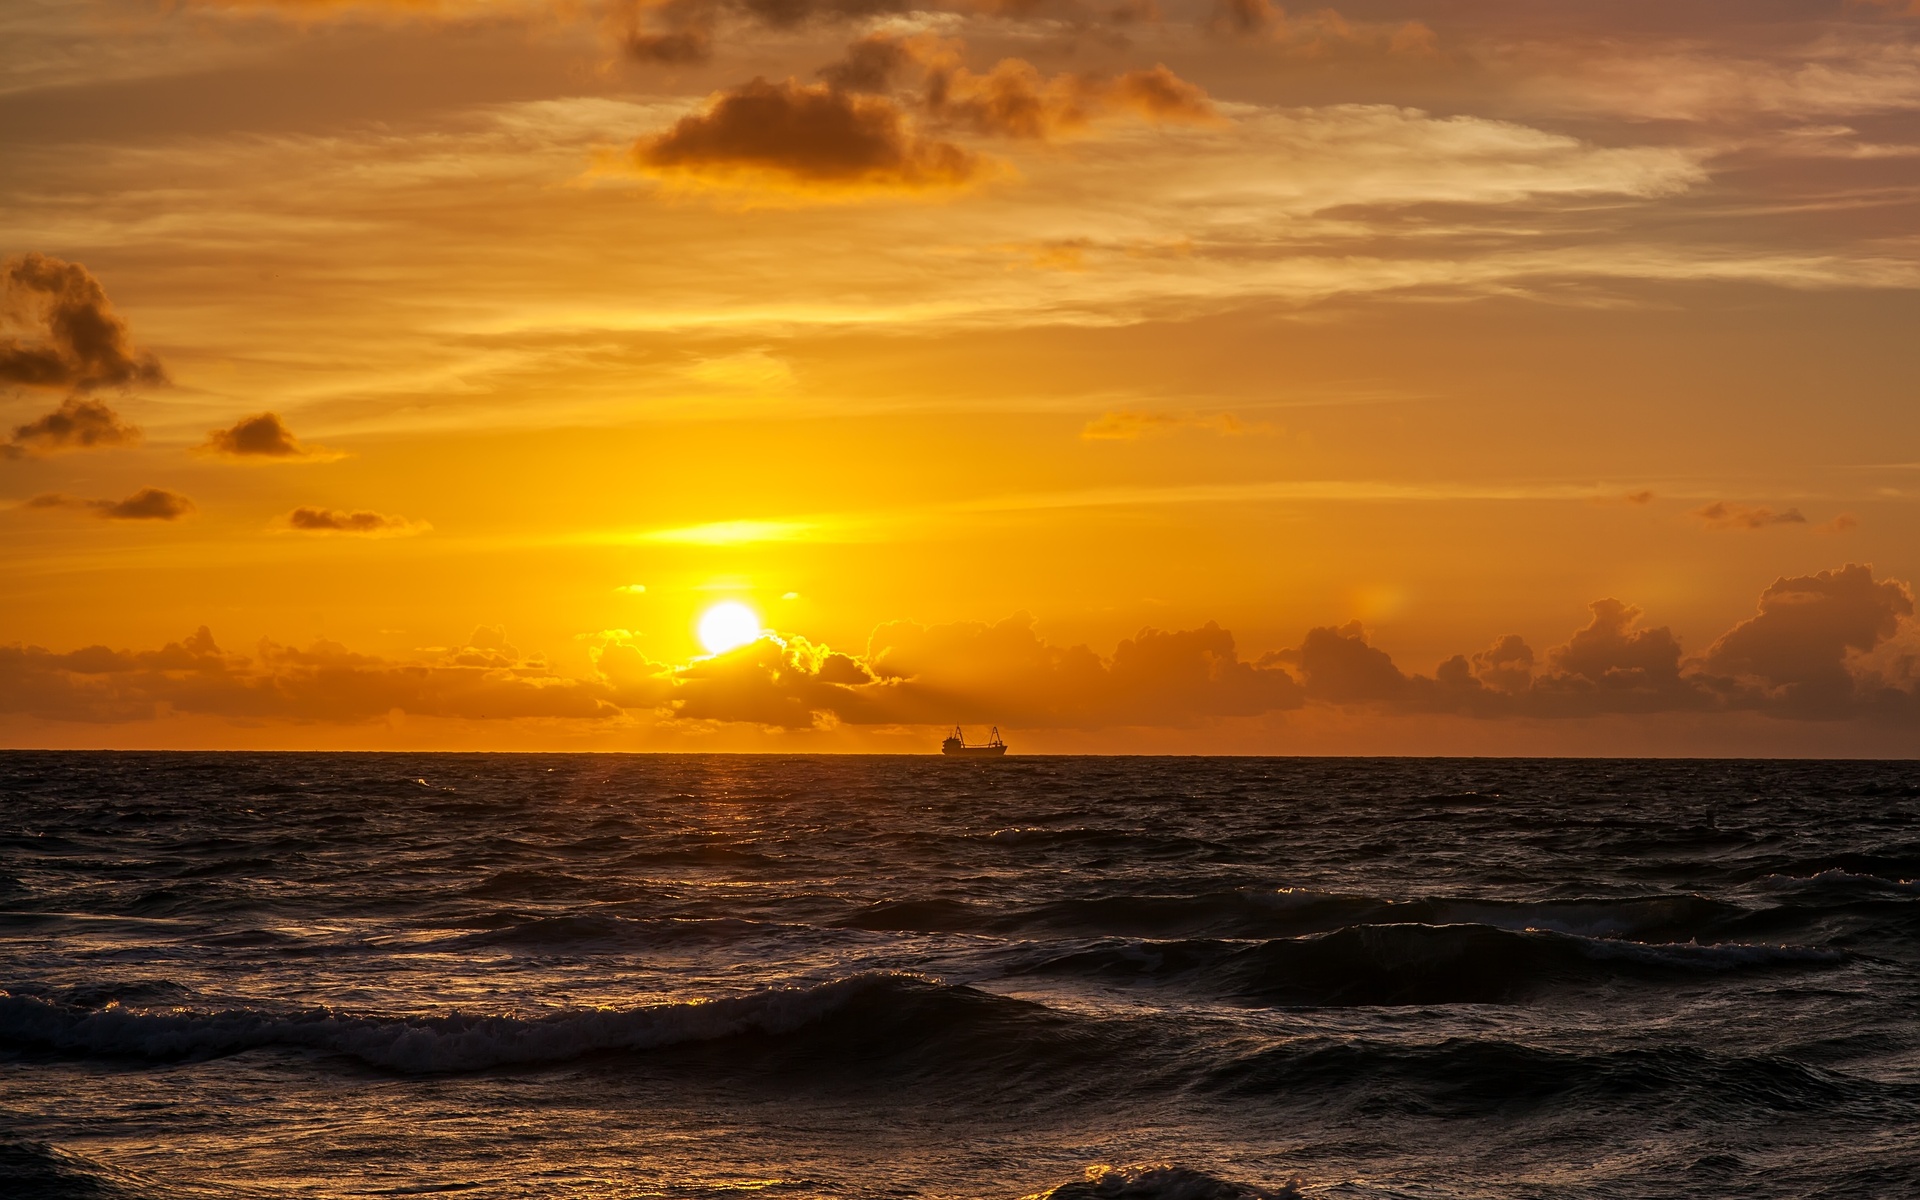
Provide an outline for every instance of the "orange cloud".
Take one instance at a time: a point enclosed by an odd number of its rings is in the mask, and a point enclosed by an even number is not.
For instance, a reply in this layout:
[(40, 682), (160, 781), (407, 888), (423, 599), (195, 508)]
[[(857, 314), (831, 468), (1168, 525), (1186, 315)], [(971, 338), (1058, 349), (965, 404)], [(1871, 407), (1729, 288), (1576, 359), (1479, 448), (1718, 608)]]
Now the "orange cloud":
[(341, 511), (317, 507), (303, 506), (293, 510), (286, 518), (286, 529), (311, 534), (338, 534), (377, 537), (409, 536), (429, 531), (432, 527), (426, 523), (366, 510)]
[(1779, 525), (1806, 523), (1806, 518), (1794, 507), (1777, 512), (1764, 506), (1752, 507), (1718, 501), (1692, 511), (1691, 515), (1700, 519), (1712, 530), (1757, 530)]
[(959, 64), (952, 49), (929, 51), (920, 49), (927, 71), (925, 105), (929, 114), (989, 136), (1043, 140), (1083, 130), (1096, 120), (1126, 115), (1154, 122), (1198, 124), (1216, 123), (1221, 119), (1204, 90), (1180, 78), (1162, 64), (1112, 77), (1071, 73), (1045, 77), (1025, 59), (1003, 59), (985, 74), (976, 74)]
[(89, 500), (56, 493), (45, 493), (31, 497), (19, 507), (30, 509), (65, 509), (88, 510), (105, 519), (124, 520), (175, 520), (194, 512), (196, 507), (190, 499), (177, 493), (154, 487), (144, 487), (120, 500)]
[(1915, 614), (1912, 590), (1898, 581), (1875, 580), (1869, 567), (1850, 564), (1842, 569), (1777, 580), (1760, 597), (1757, 615), (1742, 622), (1716, 641), (1704, 657), (1705, 670), (1747, 683), (1756, 702), (1762, 697), (1803, 715), (1841, 715), (1848, 711), (1859, 682), (1847, 665), (1850, 654), (1867, 654), (1896, 635), (1903, 622)]
[(124, 421), (113, 409), (101, 402), (73, 396), (63, 401), (59, 407), (35, 420), (16, 427), (11, 440), (0, 444), (0, 457), (42, 456), (127, 445), (137, 442), (141, 435), (139, 429)]
[(1086, 423), (1079, 434), (1083, 440), (1115, 440), (1128, 441), (1171, 433), (1184, 429), (1197, 429), (1230, 436), (1246, 432), (1246, 426), (1232, 412), (1209, 415), (1175, 414), (1126, 410), (1105, 413)]
[(620, 710), (606, 700), (604, 684), (556, 677), (540, 660), (521, 660), (500, 650), (465, 648), (426, 662), (399, 663), (352, 652), (335, 643), (319, 640), (302, 649), (261, 641), (254, 659), (224, 653), (204, 626), (191, 637), (150, 652), (117, 651), (98, 645), (61, 655), (31, 646), (0, 646), (0, 711), (68, 721), (102, 723), (149, 719), (171, 712), (260, 720), (349, 723), (383, 720), (396, 709), (410, 714), (488, 720), (536, 717), (597, 720), (617, 716)]
[(83, 266), (36, 252), (8, 258), (0, 267), (0, 382), (36, 387), (90, 390), (98, 388), (165, 384), (168, 378), (156, 357), (132, 347), (126, 325), (113, 310), (100, 283)]
[(251, 461), (322, 461), (341, 457), (323, 447), (307, 445), (299, 441), (279, 417), (270, 411), (242, 418), (229, 428), (209, 431), (207, 442), (199, 448), (201, 453)]
[(759, 79), (711, 98), (702, 112), (685, 117), (664, 133), (635, 145), (633, 158), (644, 172), (664, 178), (704, 183), (763, 185), (819, 192), (924, 191), (962, 187), (980, 178), (987, 168), (982, 159), (957, 145), (921, 136), (891, 99), (847, 92), (828, 84), (803, 84), (791, 79), (777, 83)]
[(385, 660), (322, 641), (302, 651), (264, 641), (255, 660), (220, 653), (206, 634), (147, 653), (90, 647), (62, 655), (36, 647), (0, 647), (0, 710), (59, 720), (137, 720), (168, 710), (249, 718), (356, 721), (378, 718), (390, 711), (487, 719), (535, 716), (601, 720), (635, 711), (663, 721), (740, 722), (776, 729), (988, 723), (1027, 729), (1171, 728), (1313, 707), (1359, 714), (1429, 714), (1565, 720), (1634, 714), (1755, 712), (1786, 719), (1920, 721), (1920, 659), (1908, 651), (1920, 638), (1911, 588), (1852, 565), (1810, 576), (1779, 579), (1760, 596), (1757, 613), (1690, 658), (1669, 628), (1644, 626), (1639, 609), (1612, 598), (1593, 603), (1590, 623), (1540, 659), (1520, 637), (1508, 634), (1477, 654), (1449, 657), (1430, 675), (1404, 670), (1355, 623), (1310, 629), (1298, 646), (1247, 660), (1230, 632), (1212, 623), (1184, 631), (1143, 630), (1108, 654), (1046, 641), (1024, 614), (995, 623), (882, 624), (861, 655), (838, 651), (800, 637), (768, 635), (730, 652), (676, 665), (651, 661), (623, 630), (595, 635), (590, 678), (560, 677), (542, 659), (523, 657), (498, 627), (480, 626), (462, 647), (411, 663)]

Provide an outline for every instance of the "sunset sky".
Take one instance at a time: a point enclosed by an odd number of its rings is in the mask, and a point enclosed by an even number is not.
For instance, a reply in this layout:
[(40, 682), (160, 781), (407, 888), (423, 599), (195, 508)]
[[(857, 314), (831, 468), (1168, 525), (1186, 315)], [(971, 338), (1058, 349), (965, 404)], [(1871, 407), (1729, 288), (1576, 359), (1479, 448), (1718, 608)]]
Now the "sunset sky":
[[(1899, 0), (1382, 0), (1282, 9), (1263, 0), (967, 0), (931, 8), (877, 0), (9, 0), (0, 11), (0, 746), (932, 751), (943, 727), (999, 725), (1016, 751), (1913, 755), (1920, 747), (1920, 325), (1920, 4)], [(704, 613), (743, 603), (766, 632), (718, 655), (698, 637)]]

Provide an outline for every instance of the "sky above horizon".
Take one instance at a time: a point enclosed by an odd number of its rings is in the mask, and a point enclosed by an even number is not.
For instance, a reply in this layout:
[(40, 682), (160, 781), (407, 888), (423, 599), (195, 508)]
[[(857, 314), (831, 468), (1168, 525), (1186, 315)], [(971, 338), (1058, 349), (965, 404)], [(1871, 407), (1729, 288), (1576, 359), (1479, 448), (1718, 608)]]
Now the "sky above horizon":
[[(1624, 1), (1414, 0), (1284, 8), (1259, 0), (966, 0), (927, 7), (873, 0), (9, 0), (0, 25), (0, 746), (930, 751), (951, 725), (1000, 726), (1017, 751), (1912, 755), (1920, 745), (1920, 405), (1920, 3), (1891, 0)], [(764, 632), (731, 650), (700, 638), (703, 614), (742, 603)]]

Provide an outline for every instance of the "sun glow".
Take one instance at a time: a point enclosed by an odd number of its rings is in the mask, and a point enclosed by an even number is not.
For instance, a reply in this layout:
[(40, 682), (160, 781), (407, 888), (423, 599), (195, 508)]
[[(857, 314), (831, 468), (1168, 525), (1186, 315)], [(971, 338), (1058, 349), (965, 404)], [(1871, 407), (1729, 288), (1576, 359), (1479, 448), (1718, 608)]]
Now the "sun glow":
[(741, 603), (729, 601), (713, 606), (702, 615), (698, 627), (698, 637), (705, 649), (712, 654), (720, 654), (758, 639), (762, 631), (759, 617), (752, 609)]

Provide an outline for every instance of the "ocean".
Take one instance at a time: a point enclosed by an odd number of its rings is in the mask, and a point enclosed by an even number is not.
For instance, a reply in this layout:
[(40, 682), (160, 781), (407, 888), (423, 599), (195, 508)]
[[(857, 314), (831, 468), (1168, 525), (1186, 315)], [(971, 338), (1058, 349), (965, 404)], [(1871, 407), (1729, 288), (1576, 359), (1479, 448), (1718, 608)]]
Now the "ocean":
[(1236, 1200), (1240, 1198), (1909, 1197), (1920, 1195), (1920, 762), (1218, 759), (356, 754), (10, 753), (0, 755), (0, 1194), (10, 1197), (561, 1197)]

